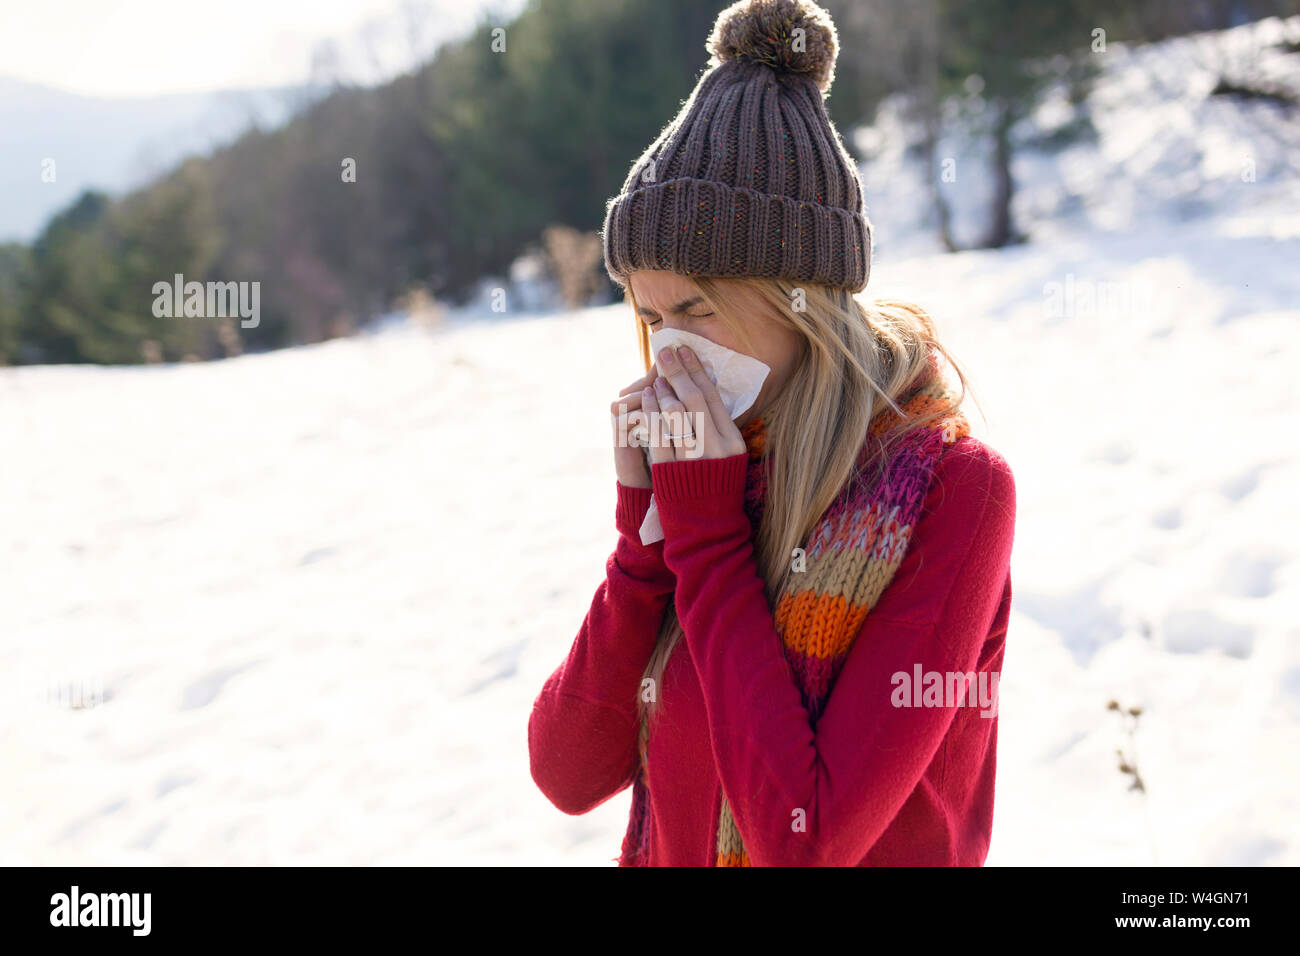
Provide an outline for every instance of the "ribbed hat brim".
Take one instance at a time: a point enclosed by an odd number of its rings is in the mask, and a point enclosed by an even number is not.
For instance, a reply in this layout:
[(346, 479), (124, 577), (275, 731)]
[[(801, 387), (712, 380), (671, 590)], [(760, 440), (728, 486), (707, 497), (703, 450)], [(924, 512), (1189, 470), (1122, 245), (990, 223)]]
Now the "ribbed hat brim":
[(606, 270), (620, 285), (628, 274), (641, 269), (726, 277), (780, 277), (861, 291), (869, 280), (872, 226), (864, 213), (704, 179), (680, 178), (645, 185), (609, 200), (602, 233)]

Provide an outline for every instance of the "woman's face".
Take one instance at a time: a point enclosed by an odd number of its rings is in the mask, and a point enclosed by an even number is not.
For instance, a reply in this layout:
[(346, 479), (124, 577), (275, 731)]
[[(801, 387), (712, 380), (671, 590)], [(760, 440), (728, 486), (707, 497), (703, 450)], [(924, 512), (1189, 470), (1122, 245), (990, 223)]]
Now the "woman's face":
[[(666, 328), (680, 329), (699, 335), (720, 346), (749, 355), (768, 365), (771, 369), (754, 404), (736, 419), (737, 426), (742, 428), (765, 408), (781, 390), (792, 373), (799, 357), (800, 335), (772, 315), (772, 307), (739, 283), (726, 291), (737, 298), (738, 311), (746, 316), (746, 329), (753, 343), (753, 350), (744, 346), (720, 317), (712, 313), (691, 281), (678, 273), (658, 270), (641, 270), (631, 274), (629, 280), (641, 321), (645, 323), (651, 333)], [(657, 363), (658, 355), (651, 357)]]

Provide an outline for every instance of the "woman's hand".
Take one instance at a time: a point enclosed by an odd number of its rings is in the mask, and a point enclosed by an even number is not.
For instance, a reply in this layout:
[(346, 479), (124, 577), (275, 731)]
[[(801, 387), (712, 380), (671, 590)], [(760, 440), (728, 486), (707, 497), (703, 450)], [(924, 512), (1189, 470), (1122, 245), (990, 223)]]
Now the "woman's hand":
[(743, 435), (730, 417), (717, 391), (692, 351), (685, 345), (677, 349), (678, 360), (671, 347), (661, 350), (658, 363), (664, 373), (641, 391), (641, 407), (651, 420), (649, 451), (649, 464), (699, 459), (722, 459), (746, 452), (747, 448)]
[(618, 482), (628, 488), (651, 488), (651, 478), (647, 460), (646, 443), (648, 432), (646, 425), (646, 415), (642, 407), (642, 389), (654, 381), (659, 374), (653, 365), (648, 373), (620, 391), (619, 397), (611, 403), (611, 413), (614, 435), (616, 473)]

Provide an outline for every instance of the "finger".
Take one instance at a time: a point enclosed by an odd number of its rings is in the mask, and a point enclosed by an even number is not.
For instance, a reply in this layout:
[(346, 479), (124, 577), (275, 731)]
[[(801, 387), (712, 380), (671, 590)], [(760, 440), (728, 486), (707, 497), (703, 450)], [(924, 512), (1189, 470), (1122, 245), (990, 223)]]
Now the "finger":
[(692, 418), (711, 418), (711, 413), (703, 393), (670, 347), (661, 354), (660, 363), (662, 375), (672, 387), (674, 394), (687, 410), (698, 415), (693, 415)]
[(659, 405), (655, 394), (652, 388), (648, 388), (643, 391), (642, 406), (650, 421), (650, 440), (648, 446), (648, 459), (651, 465), (656, 463), (676, 460), (671, 446), (665, 447), (657, 434), (661, 420)]
[[(650, 437), (647, 422), (647, 413), (639, 407), (612, 417), (615, 441), (620, 447), (627, 446), (645, 447), (649, 442)], [(640, 403), (640, 394), (637, 398), (638, 406)]]
[(639, 388), (634, 394), (622, 395), (611, 402), (610, 408), (611, 414), (617, 416), (641, 408), (641, 391)]
[(645, 414), (641, 407), (641, 392), (635, 394), (618, 398), (611, 403), (611, 423), (613, 438), (616, 447), (636, 446), (643, 447), (648, 443), (649, 436), (645, 424)]
[(715, 385), (705, 371), (697, 356), (688, 348), (683, 346), (679, 351), (683, 365), (693, 381), (699, 389), (704, 398), (711, 417), (716, 427), (720, 429), (725, 422), (730, 421), (731, 417), (726, 408)]
[(657, 379), (653, 385), (661, 410), (661, 418), (664, 422), (662, 430), (665, 434), (673, 436), (667, 439), (677, 453), (676, 460), (682, 460), (685, 451), (696, 444), (696, 436), (692, 421), (695, 416), (686, 407), (675, 394), (671, 385), (666, 379)]

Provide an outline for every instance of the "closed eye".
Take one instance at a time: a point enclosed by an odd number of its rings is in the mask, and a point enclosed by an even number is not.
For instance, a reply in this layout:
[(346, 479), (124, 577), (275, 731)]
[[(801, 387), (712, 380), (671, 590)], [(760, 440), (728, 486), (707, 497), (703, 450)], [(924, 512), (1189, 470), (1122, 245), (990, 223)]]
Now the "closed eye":
[[(692, 319), (701, 319), (711, 317), (715, 314), (711, 312), (697, 315), (686, 315), (685, 318)], [(662, 323), (663, 319), (657, 319), (653, 321), (647, 322), (647, 326), (653, 328), (654, 326)]]

